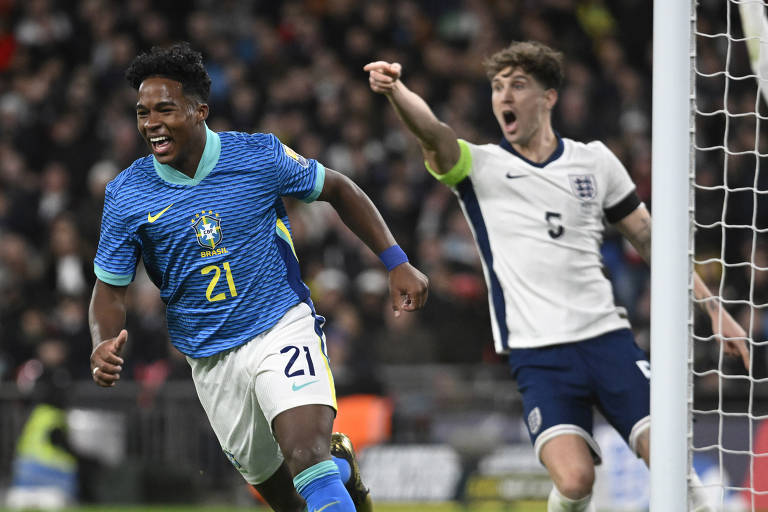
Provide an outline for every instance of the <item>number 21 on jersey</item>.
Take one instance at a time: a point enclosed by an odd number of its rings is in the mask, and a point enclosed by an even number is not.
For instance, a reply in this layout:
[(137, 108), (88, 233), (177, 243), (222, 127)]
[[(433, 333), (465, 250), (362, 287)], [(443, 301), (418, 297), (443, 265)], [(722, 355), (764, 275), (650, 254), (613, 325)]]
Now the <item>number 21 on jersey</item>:
[[(227, 295), (224, 291), (213, 295), (214, 290), (220, 278), (221, 270), (218, 265), (210, 265), (201, 269), (201, 274), (206, 275), (213, 272), (213, 274), (206, 290), (206, 297), (209, 302), (215, 302), (223, 300), (227, 298)], [(226, 280), (228, 285), (229, 293), (230, 297), (237, 297), (237, 292), (233, 276), (231, 270), (229, 262), (223, 262), (221, 266), (224, 268)]]

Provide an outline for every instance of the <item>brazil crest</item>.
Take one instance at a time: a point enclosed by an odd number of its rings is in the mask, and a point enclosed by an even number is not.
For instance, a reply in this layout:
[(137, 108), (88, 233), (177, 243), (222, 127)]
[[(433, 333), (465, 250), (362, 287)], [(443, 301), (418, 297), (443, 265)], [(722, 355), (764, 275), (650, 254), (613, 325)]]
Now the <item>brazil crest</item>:
[(195, 232), (197, 241), (200, 246), (207, 249), (212, 249), (222, 242), (223, 236), (221, 228), (221, 219), (217, 215), (207, 215), (203, 214), (193, 222), (192, 227)]

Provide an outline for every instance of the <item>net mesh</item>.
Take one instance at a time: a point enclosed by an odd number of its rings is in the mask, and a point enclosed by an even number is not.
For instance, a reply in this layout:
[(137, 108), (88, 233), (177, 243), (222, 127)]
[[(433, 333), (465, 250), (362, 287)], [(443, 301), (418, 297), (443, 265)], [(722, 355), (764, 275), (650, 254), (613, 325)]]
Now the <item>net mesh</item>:
[[(691, 192), (694, 196), (692, 216), (692, 259), (694, 267), (713, 293), (711, 298), (697, 299), (692, 292), (690, 357), (691, 383), (689, 401), (693, 419), (689, 431), (690, 461), (701, 477), (704, 488), (721, 510), (768, 510), (768, 168), (766, 164), (768, 116), (768, 64), (761, 70), (761, 57), (768, 62), (768, 24), (765, 20), (766, 4), (763, 0), (715, 0), (698, 2), (694, 1), (692, 69), (694, 89), (692, 99)], [(704, 311), (721, 304), (728, 310), (743, 328), (751, 353), (751, 368), (745, 369), (740, 359), (726, 356), (723, 344), (718, 342), (729, 329), (727, 325), (718, 327)]]

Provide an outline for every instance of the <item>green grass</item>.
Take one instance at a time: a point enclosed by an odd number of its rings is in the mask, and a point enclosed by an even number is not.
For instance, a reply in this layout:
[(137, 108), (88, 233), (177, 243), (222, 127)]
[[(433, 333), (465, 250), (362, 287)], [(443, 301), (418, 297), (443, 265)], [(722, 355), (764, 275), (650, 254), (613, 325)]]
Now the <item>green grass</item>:
[[(493, 503), (464, 506), (453, 503), (427, 504), (375, 504), (375, 512), (546, 512), (546, 505), (542, 502), (519, 502), (515, 503)], [(242, 511), (267, 512), (268, 509), (256, 507), (206, 506), (184, 505), (152, 505), (122, 506), (95, 505), (79, 507), (67, 508), (61, 512), (237, 512)], [(0, 512), (5, 512), (8, 510), (0, 507)]]

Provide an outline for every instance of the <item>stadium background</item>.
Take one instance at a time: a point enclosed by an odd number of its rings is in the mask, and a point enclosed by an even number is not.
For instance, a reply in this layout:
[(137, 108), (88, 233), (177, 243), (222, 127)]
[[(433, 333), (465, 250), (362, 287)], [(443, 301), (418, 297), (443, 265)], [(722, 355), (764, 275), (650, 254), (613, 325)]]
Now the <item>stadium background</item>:
[[(395, 320), (387, 308), (386, 278), (378, 261), (325, 206), (288, 202), (297, 253), (318, 310), (327, 317), (326, 334), (339, 397), (361, 397), (382, 416), (355, 434), (383, 444), (363, 451), (366, 472), (390, 466), (396, 471), (373, 475), (374, 495), (396, 501), (539, 497), (550, 488), (533, 458), (521, 420), (518, 395), (501, 358), (493, 353), (484, 282), (471, 234), (450, 192), (427, 176), (415, 139), (404, 131), (384, 98), (370, 92), (363, 64), (377, 59), (402, 62), (405, 79), (463, 139), (494, 143), (501, 138), (490, 108), (490, 92), (481, 59), (516, 39), (537, 39), (566, 53), (566, 79), (552, 122), (561, 135), (579, 140), (602, 139), (626, 165), (642, 198), (650, 207), (651, 8), (647, 0), (590, 0), (492, 1), (470, 0), (387, 1), (319, 0), (290, 1), (0, 0), (0, 490), (8, 483), (16, 438), (42, 387), (67, 401), (75, 447), (91, 462), (81, 474), (86, 501), (248, 503), (251, 498), (221, 454), (194, 395), (185, 361), (167, 342), (162, 301), (141, 272), (130, 289), (129, 337), (123, 379), (115, 390), (99, 390), (89, 381), (87, 307), (94, 278), (92, 267), (105, 183), (147, 150), (135, 130), (134, 97), (122, 74), (136, 52), (184, 38), (203, 53), (212, 79), (210, 126), (213, 130), (271, 131), (296, 151), (350, 176), (371, 196), (411, 259), (431, 280), (430, 300), (424, 311)], [(618, 303), (627, 308), (640, 345), (649, 348), (649, 272), (637, 254), (609, 227), (602, 252)], [(733, 224), (751, 224), (755, 206), (759, 224), (768, 222), (763, 196), (735, 195), (723, 212), (723, 198), (699, 194), (696, 217), (706, 224), (724, 217)], [(726, 274), (726, 296), (748, 297), (760, 305), (768, 300), (768, 273), (740, 267)], [(754, 155), (729, 156), (729, 183), (768, 187), (768, 174), (756, 175)], [(725, 240), (725, 261), (749, 261), (751, 233), (730, 229)], [(702, 1), (698, 23), (712, 32), (726, 29), (725, 1)], [(731, 82), (729, 105), (736, 111), (753, 111), (756, 99), (754, 83)], [(716, 70), (727, 52), (722, 40), (705, 40), (697, 47), (702, 68)], [(722, 184), (723, 153), (700, 160), (697, 182)], [(755, 148), (755, 122), (740, 121), (730, 126), (729, 146)], [(766, 309), (735, 311), (757, 341), (766, 340)], [(697, 92), (701, 105), (722, 106), (724, 80), (705, 80)], [(697, 255), (721, 255), (720, 231), (705, 230), (696, 237)], [(699, 125), (697, 137), (711, 145), (723, 140), (723, 121), (717, 117)], [(744, 408), (744, 387), (733, 383), (723, 388), (726, 407)], [(702, 404), (718, 400), (716, 379), (703, 379), (696, 398)], [(712, 344), (696, 351), (695, 365), (712, 366), (718, 355)], [(643, 468), (621, 488), (628, 495), (643, 493)], [(765, 349), (755, 353), (753, 377), (766, 378)], [(747, 70), (746, 51), (731, 52), (732, 70)], [(734, 482), (745, 478), (745, 461), (733, 461), (728, 469)], [(716, 290), (720, 279), (718, 265), (699, 269)], [(755, 262), (768, 267), (766, 245), (757, 246)], [(423, 467), (422, 477), (403, 471), (415, 464)], [(635, 461), (617, 454), (618, 470)], [(697, 332), (706, 336), (707, 323), (696, 317)], [(735, 361), (725, 368), (731, 373), (744, 372)], [(703, 421), (696, 435), (711, 435)], [(601, 481), (612, 482), (607, 468)]]

